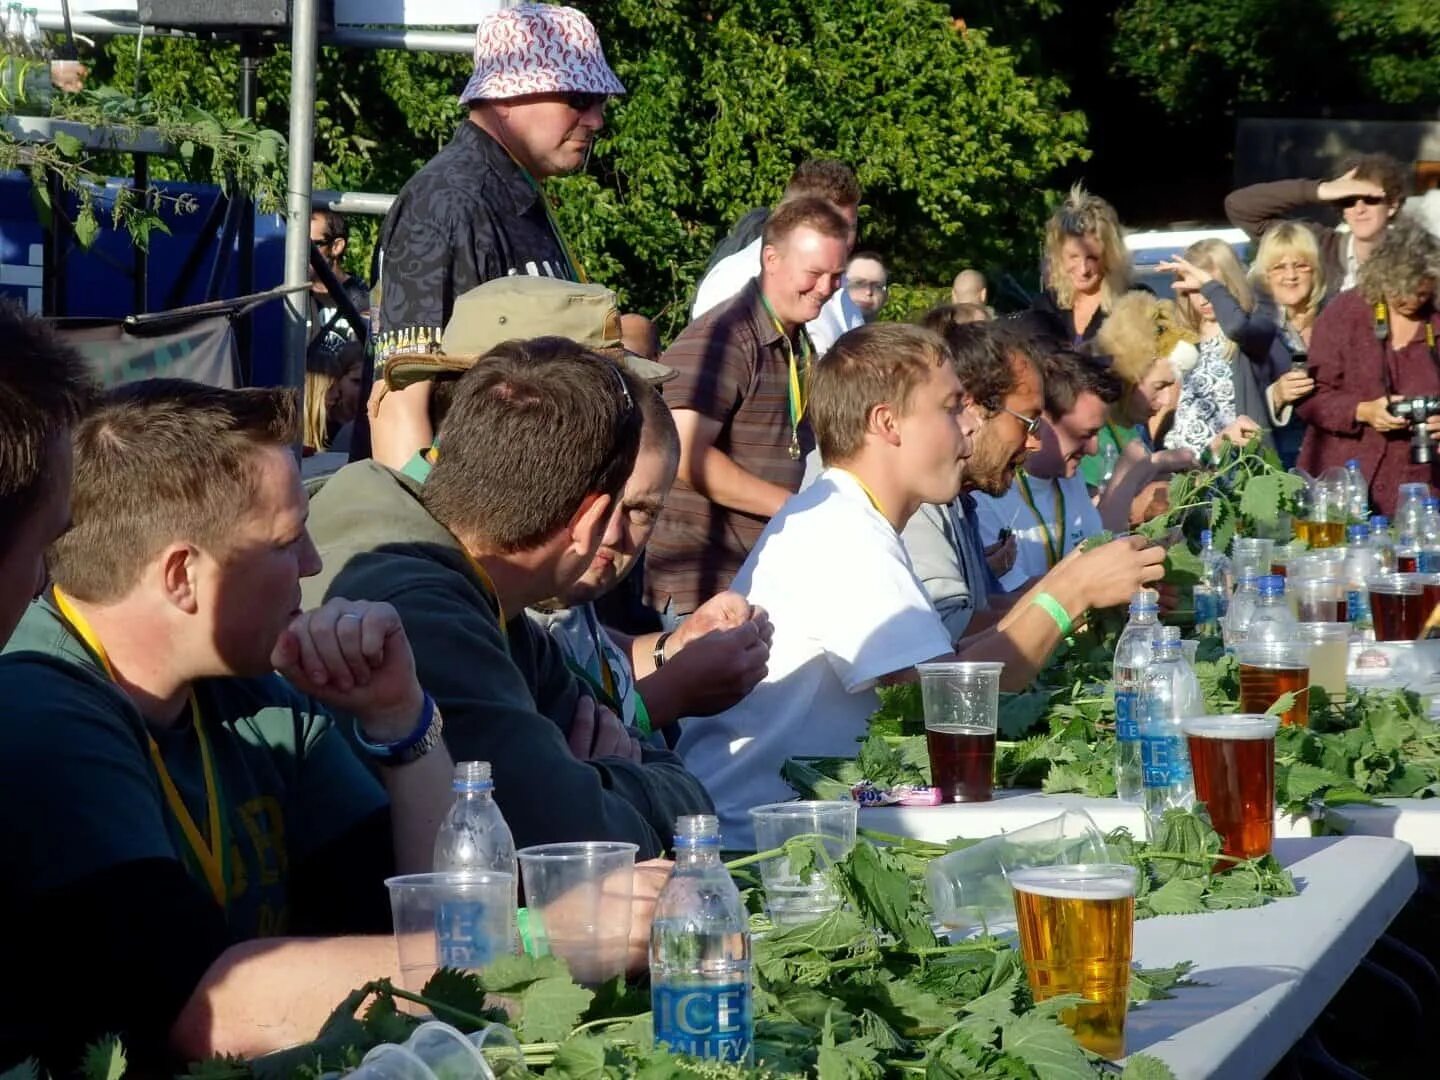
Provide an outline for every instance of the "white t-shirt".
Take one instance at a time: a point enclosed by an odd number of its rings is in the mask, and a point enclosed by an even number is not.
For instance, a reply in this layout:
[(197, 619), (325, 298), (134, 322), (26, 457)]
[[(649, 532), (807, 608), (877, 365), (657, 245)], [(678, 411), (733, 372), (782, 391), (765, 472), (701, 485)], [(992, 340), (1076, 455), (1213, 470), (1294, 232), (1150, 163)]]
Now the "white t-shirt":
[[(1001, 530), (1008, 527), (1015, 535), (1017, 548), (1015, 564), (999, 579), (1005, 591), (1014, 591), (1032, 578), (1043, 575), (1050, 569), (1045, 534), (1036, 513), (1044, 517), (1052, 538), (1060, 543), (1060, 556), (1078, 547), (1086, 538), (1103, 532), (1104, 527), (1083, 477), (1077, 473), (1074, 477), (1056, 479), (1028, 478), (1030, 492), (1036, 505), (1033, 512), (1024, 499), (1018, 475), (1004, 496), (995, 497), (976, 493), (978, 527), (985, 547), (996, 543)], [(1057, 490), (1063, 494), (1066, 527), (1058, 538), (1056, 524), (1059, 517)]]
[(828, 468), (813, 485), (789, 499), (766, 527), (731, 587), (767, 610), (775, 628), (766, 677), (745, 699), (720, 715), (688, 721), (678, 745), (688, 769), (702, 780), (715, 802), (726, 847), (749, 847), (754, 839), (748, 809), (795, 796), (779, 774), (784, 759), (794, 755), (853, 756), (879, 701), (873, 689), (877, 678), (952, 651), (949, 635), (914, 573), (900, 538), (849, 473)]
[[(692, 320), (737, 295), (760, 271), (763, 239), (756, 239), (750, 245), (720, 260), (700, 283), (691, 315)], [(840, 286), (815, 319), (808, 323), (806, 328), (817, 357), (823, 356), (842, 334), (864, 324), (864, 317), (849, 295), (843, 279)]]

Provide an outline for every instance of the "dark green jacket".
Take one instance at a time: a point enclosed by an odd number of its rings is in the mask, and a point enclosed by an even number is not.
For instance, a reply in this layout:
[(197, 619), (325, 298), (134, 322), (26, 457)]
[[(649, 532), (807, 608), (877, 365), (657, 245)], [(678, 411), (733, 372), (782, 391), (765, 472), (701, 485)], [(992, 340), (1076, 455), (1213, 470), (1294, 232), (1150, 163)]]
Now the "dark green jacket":
[(416, 482), (372, 462), (357, 462), (331, 477), (311, 502), (310, 529), (324, 561), (322, 574), (303, 583), (307, 608), (331, 597), (389, 602), (399, 611), (416, 656), (421, 684), (435, 697), (444, 718), (446, 740), (453, 759), (490, 761), (499, 804), (519, 846), (560, 841), (621, 840), (639, 844), (639, 859), (658, 856), (667, 846), (678, 815), (712, 812), (709, 795), (672, 752), (646, 748), (642, 765), (616, 759), (584, 762), (574, 759), (565, 740), (577, 700), (588, 692), (569, 670), (559, 646), (518, 610), (501, 629), (496, 602), (472, 567), (457, 540), (423, 508)]

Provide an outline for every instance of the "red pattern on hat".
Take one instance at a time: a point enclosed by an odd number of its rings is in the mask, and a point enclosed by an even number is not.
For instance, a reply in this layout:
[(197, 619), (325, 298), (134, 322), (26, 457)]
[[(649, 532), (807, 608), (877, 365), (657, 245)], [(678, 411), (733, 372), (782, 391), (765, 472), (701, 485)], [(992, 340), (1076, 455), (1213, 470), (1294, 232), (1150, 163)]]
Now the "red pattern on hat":
[(526, 4), (489, 14), (476, 27), (475, 70), (460, 97), (461, 105), (477, 100), (502, 100), (537, 93), (575, 92), (614, 95), (624, 94), (626, 90), (606, 62), (597, 32), (586, 16), (574, 8), (544, 4)]

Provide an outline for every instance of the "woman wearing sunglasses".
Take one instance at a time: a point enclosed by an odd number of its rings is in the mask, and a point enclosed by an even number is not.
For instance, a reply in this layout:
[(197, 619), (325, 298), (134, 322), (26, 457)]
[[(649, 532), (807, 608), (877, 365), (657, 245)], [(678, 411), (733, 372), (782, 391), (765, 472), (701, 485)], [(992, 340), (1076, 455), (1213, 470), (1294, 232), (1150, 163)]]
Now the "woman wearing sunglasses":
[(1225, 202), (1226, 214), (1232, 224), (1244, 230), (1254, 240), (1259, 240), (1268, 229), (1297, 213), (1319, 204), (1331, 205), (1341, 216), (1349, 231), (1306, 221), (1315, 234), (1332, 294), (1357, 285), (1359, 269), (1377, 247), (1404, 200), (1407, 187), (1407, 169), (1387, 154), (1364, 154), (1349, 160), (1339, 178), (1320, 182), (1303, 179), (1285, 180), (1252, 185), (1230, 193)]

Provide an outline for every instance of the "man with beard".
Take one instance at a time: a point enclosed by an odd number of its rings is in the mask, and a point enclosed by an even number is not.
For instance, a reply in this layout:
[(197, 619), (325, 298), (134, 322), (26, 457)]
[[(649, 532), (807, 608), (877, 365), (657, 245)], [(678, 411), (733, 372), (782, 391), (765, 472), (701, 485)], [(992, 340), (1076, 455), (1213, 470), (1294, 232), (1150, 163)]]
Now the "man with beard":
[(906, 526), (902, 537), (916, 572), (965, 660), (999, 660), (1006, 663), (1001, 685), (1014, 690), (1028, 685), (1056, 648), (1090, 609), (1125, 603), (1136, 589), (1162, 577), (1164, 550), (1137, 537), (1124, 538), (1086, 552), (1072, 552), (1030, 590), (1003, 598), (988, 575), (972, 492), (1001, 495), (1009, 488), (1027, 455), (1038, 448), (1043, 405), (1041, 372), (1028, 350), (994, 330), (994, 324), (955, 324), (947, 307), (927, 314), (925, 324), (944, 333), (967, 397), (983, 418), (975, 436), (973, 453), (965, 465), (961, 495), (947, 503), (922, 506)]

